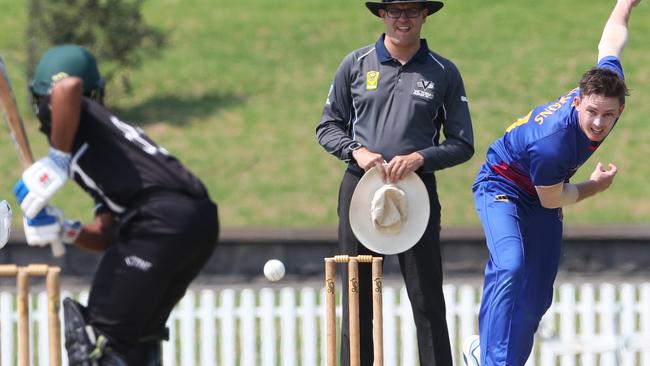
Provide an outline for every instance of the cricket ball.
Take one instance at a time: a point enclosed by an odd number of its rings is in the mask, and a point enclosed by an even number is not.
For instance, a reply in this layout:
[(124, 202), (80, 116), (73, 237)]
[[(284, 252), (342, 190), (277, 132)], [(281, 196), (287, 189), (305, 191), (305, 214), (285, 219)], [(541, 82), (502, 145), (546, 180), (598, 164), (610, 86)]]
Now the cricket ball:
[(285, 269), (284, 265), (280, 260), (276, 259), (271, 259), (266, 262), (264, 266), (263, 271), (265, 276), (268, 280), (273, 282), (278, 281), (284, 277), (285, 273)]

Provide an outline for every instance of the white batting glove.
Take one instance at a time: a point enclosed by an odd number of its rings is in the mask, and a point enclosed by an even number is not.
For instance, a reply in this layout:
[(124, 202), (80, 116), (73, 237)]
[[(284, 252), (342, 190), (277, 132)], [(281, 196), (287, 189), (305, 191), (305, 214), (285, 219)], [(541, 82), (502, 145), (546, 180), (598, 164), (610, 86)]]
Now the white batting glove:
[(0, 249), (5, 246), (9, 238), (11, 229), (12, 213), (11, 209), (8, 203), (4, 199), (0, 203)]
[(27, 244), (31, 246), (44, 246), (49, 245), (55, 241), (60, 241), (62, 228), (61, 222), (63, 217), (63, 214), (60, 209), (52, 206), (47, 206), (31, 219), (23, 217), (24, 230)]
[(41, 246), (50, 245), (54, 257), (59, 257), (65, 254), (66, 250), (64, 244), (68, 242), (63, 240), (66, 237), (74, 241), (79, 234), (80, 230), (80, 224), (76, 233), (71, 233), (66, 228), (71, 224), (68, 224), (69, 220), (65, 220), (62, 211), (55, 207), (47, 205), (35, 218), (29, 219), (23, 216), (24, 229), (26, 240), (28, 245), (37, 246)]
[(56, 192), (62, 188), (67, 178), (67, 174), (70, 158), (70, 154), (64, 153), (51, 147), (49, 155), (37, 161), (26, 170), (14, 187), (14, 193), (18, 201), (25, 216), (31, 219), (36, 217), (40, 212), (49, 202)]

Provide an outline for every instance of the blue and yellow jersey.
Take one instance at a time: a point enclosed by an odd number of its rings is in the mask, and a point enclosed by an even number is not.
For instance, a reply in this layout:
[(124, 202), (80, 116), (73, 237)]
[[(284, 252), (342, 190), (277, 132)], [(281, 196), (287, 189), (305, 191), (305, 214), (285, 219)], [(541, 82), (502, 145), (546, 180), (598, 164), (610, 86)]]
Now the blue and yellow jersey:
[[(573, 100), (580, 95), (577, 87), (555, 101), (537, 107), (511, 124), (502, 137), (497, 140), (488, 148), (486, 161), (477, 178), (477, 182), (497, 174), (530, 195), (537, 196), (534, 186), (547, 186), (567, 181), (598, 147), (598, 143), (590, 141), (581, 129), (578, 122), (578, 114)], [(622, 66), (617, 58), (609, 56), (599, 60), (598, 67), (611, 69), (623, 77)]]

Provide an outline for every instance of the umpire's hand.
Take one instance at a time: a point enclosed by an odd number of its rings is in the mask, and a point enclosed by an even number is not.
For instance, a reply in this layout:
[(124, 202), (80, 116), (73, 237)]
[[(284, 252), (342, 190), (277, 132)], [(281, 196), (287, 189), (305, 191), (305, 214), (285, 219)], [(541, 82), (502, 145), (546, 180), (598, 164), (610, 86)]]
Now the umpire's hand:
[(370, 170), (371, 168), (376, 167), (380, 173), (383, 181), (386, 182), (386, 172), (384, 168), (384, 163), (385, 161), (382, 155), (369, 151), (366, 147), (362, 147), (352, 152), (353, 157), (359, 166), (366, 171)]
[(416, 152), (409, 154), (396, 156), (385, 166), (386, 180), (390, 183), (395, 183), (403, 178), (410, 173), (415, 171), (424, 164), (424, 160), (423, 156)]

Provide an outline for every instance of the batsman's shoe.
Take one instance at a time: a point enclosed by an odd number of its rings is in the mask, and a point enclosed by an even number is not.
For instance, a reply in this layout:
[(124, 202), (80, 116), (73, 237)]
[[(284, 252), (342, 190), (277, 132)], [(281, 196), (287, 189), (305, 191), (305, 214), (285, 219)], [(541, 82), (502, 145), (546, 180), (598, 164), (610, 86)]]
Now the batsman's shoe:
[(463, 343), (462, 349), (463, 353), (463, 359), (466, 366), (480, 366), (480, 339), (478, 335), (473, 335), (465, 339)]
[(67, 298), (63, 300), (65, 346), (67, 351), (70, 366), (127, 366), (126, 361), (111, 349), (108, 339), (103, 335), (98, 333), (94, 327), (86, 323), (86, 308), (71, 298)]

